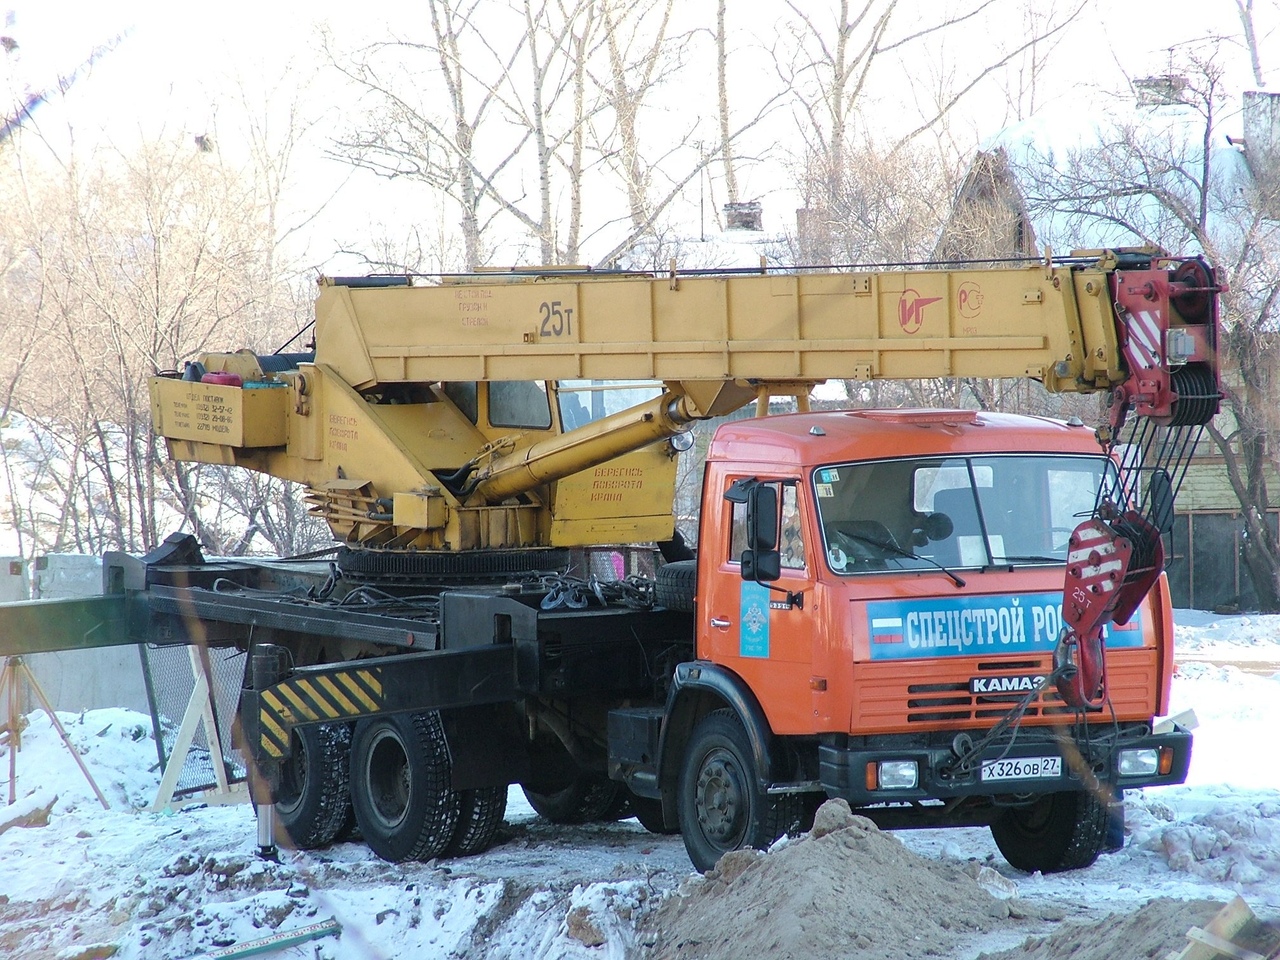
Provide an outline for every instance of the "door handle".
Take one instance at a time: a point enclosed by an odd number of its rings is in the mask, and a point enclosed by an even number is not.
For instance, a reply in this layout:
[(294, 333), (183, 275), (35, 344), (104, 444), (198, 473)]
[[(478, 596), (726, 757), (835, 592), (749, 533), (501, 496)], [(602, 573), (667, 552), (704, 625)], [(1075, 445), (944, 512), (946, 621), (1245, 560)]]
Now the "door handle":
[(713, 617), (710, 621), (711, 626), (719, 628), (727, 628), (731, 625), (731, 621), (723, 618)]

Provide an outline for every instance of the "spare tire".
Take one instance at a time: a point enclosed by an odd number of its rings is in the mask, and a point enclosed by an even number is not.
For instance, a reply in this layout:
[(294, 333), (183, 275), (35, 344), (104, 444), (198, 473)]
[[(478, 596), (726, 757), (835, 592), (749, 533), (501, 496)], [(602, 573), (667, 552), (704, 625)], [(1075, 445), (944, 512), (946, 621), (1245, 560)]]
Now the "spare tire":
[(663, 565), (657, 569), (655, 597), (657, 604), (670, 610), (693, 613), (696, 593), (696, 560), (680, 560)]

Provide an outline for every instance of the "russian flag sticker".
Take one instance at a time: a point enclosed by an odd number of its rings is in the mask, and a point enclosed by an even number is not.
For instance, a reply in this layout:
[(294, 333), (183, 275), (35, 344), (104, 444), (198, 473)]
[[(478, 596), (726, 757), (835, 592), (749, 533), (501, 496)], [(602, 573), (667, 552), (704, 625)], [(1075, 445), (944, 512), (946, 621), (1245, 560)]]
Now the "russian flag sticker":
[(903, 620), (899, 617), (887, 617), (883, 618), (871, 618), (871, 639), (873, 643), (880, 644), (903, 643)]

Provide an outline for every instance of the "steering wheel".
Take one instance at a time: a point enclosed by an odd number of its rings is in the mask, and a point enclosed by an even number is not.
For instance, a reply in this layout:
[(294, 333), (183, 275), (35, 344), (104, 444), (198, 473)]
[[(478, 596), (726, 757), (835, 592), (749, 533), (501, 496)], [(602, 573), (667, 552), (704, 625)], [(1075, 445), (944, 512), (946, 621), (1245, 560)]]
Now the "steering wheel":
[[(877, 521), (859, 521), (860, 525), (865, 525), (866, 533), (852, 534), (835, 525), (828, 527), (829, 538), (831, 542), (837, 544), (852, 560), (884, 560), (889, 555), (893, 555), (898, 546), (890, 531)], [(876, 540), (886, 545), (884, 549), (877, 547)]]

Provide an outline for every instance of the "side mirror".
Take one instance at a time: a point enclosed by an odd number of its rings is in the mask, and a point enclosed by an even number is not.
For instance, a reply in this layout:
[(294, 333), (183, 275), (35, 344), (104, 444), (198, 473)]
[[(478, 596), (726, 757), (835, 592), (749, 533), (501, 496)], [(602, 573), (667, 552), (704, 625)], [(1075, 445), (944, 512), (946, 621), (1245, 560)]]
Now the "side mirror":
[(777, 489), (771, 485), (757, 483), (749, 489), (747, 499), (747, 535), (748, 549), (743, 552), (741, 559), (741, 574), (744, 579), (760, 582), (770, 582), (779, 579), (781, 572), (781, 557), (778, 545), (779, 511)]
[(764, 583), (779, 579), (781, 572), (781, 555), (778, 549), (779, 519), (778, 493), (775, 486), (762, 483), (754, 478), (744, 478), (734, 482), (724, 494), (725, 499), (734, 504), (746, 504), (746, 524), (747, 546), (740, 558), (742, 579)]
[(763, 583), (773, 582), (779, 579), (781, 575), (781, 554), (778, 550), (766, 551), (745, 550), (741, 557), (741, 575), (743, 579)]
[(750, 491), (747, 504), (747, 528), (749, 549), (759, 552), (777, 550), (778, 540), (779, 512), (776, 487), (767, 484), (757, 484)]

